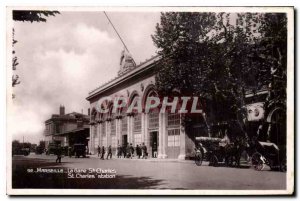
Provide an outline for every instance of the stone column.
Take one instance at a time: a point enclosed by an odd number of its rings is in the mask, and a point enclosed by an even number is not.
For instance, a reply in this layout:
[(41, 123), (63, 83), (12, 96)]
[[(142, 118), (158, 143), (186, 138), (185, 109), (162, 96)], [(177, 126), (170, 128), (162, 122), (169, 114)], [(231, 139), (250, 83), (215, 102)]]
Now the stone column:
[(167, 122), (166, 113), (162, 113), (162, 119), (163, 123), (162, 134), (163, 139), (162, 140), (163, 144), (162, 148), (163, 158), (167, 158), (168, 157), (167, 155), (167, 151), (166, 153), (168, 138), (167, 140), (168, 136), (167, 127)]
[(130, 131), (130, 143), (132, 143), (133, 145), (134, 140), (134, 136), (133, 132), (134, 128), (132, 127), (134, 127), (133, 122), (134, 124), (134, 119), (132, 115), (130, 118), (130, 128), (131, 126)]
[(116, 141), (117, 145), (115, 154), (117, 157), (117, 149), (118, 145), (121, 145), (120, 141), (121, 143), (121, 119), (117, 118), (119, 119), (116, 119)]
[(92, 136), (93, 134), (92, 147), (92, 153), (95, 154), (95, 145), (96, 139), (97, 129), (97, 125), (96, 123), (93, 127), (93, 132)]
[(144, 115), (144, 128), (143, 132), (144, 130), (144, 135), (142, 139), (142, 143), (144, 142), (147, 147), (151, 146), (149, 145), (151, 144), (147, 144), (149, 143), (148, 140), (149, 136), (148, 138), (149, 133), (148, 130), (149, 126), (148, 121), (148, 115), (146, 112)]
[(114, 120), (116, 121), (116, 135), (117, 145), (121, 144), (120, 143), (121, 129), (121, 119), (117, 118), (119, 119)]
[(95, 145), (94, 144), (95, 153), (97, 153), (97, 148), (99, 144), (99, 135), (100, 127), (100, 123), (97, 123), (97, 128), (96, 132), (97, 130), (96, 134)]
[(91, 125), (90, 124), (89, 137), (90, 138), (88, 143), (89, 151), (90, 152), (92, 153), (92, 140), (93, 126)]
[(182, 124), (182, 118), (183, 118), (181, 114), (180, 116), (180, 153), (178, 157), (179, 160), (185, 160), (186, 154), (186, 142), (185, 138), (186, 138), (185, 128)]
[(167, 158), (166, 152), (165, 141), (165, 134), (166, 130), (165, 113), (159, 113), (159, 139), (158, 154), (158, 158)]
[(108, 121), (106, 121), (106, 144), (107, 148), (110, 144), (109, 145), (110, 141), (110, 122)]
[(142, 113), (141, 116), (141, 142), (144, 142), (145, 136), (145, 113)]
[(131, 127), (132, 127), (131, 123), (131, 119), (132, 117), (131, 116), (127, 116), (127, 131), (128, 129), (127, 138), (127, 142), (130, 143), (131, 143)]
[(102, 131), (103, 123), (99, 123), (99, 146), (102, 147), (102, 137), (103, 139), (102, 135)]

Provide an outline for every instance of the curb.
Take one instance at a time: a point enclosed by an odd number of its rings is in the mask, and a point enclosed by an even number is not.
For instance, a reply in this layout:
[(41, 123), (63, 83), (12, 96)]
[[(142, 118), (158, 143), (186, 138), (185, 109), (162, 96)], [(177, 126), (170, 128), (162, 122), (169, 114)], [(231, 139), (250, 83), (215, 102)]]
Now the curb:
[[(111, 159), (108, 160), (114, 160), (131, 161), (136, 161), (153, 162), (166, 162), (183, 163), (194, 163), (194, 161), (192, 160), (188, 160), (172, 159), (151, 159), (153, 158), (148, 159), (144, 159), (132, 158), (133, 159), (127, 158), (118, 158), (114, 157)], [(94, 159), (98, 159), (100, 158), (96, 155), (89, 155), (89, 157)]]

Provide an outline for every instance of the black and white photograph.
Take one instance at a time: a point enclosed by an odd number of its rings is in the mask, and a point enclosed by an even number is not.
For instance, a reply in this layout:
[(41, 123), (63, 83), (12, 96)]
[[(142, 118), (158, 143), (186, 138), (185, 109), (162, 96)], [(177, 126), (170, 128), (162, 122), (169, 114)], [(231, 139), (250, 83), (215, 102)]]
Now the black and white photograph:
[(294, 148), (294, 7), (29, 7), (6, 7), (7, 25), (6, 41), (7, 70), (6, 115), (7, 133), (7, 194), (13, 195), (292, 195), (294, 191)]

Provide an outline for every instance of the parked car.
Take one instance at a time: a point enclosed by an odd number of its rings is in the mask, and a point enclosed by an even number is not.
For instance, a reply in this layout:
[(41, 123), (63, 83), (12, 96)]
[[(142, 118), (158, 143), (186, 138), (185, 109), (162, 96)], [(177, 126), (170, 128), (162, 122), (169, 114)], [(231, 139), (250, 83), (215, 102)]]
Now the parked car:
[(35, 150), (35, 154), (39, 154), (39, 155), (44, 153), (44, 148), (41, 146), (37, 146)]
[(49, 143), (48, 147), (46, 151), (46, 155), (55, 154), (56, 154), (57, 147), (58, 147), (56, 143)]
[(28, 156), (30, 153), (30, 148), (22, 148), (18, 149), (14, 149), (12, 152), (12, 155), (21, 155)]

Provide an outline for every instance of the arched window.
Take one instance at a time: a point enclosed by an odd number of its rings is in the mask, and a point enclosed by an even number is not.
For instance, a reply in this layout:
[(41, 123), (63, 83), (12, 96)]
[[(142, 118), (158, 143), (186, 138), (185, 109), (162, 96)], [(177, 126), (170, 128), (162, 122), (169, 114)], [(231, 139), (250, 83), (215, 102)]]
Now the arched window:
[(127, 107), (125, 107), (119, 112), (121, 112), (120, 116), (121, 120), (121, 145), (123, 146), (127, 146), (128, 141), (127, 137), (128, 133), (128, 126), (127, 117), (128, 119), (127, 115), (126, 110), (127, 112)]
[[(156, 108), (152, 108), (149, 110), (148, 117), (148, 125), (149, 129), (157, 129), (159, 126), (159, 109), (157, 106)], [(158, 97), (158, 94), (154, 91), (150, 91), (147, 96), (147, 98), (149, 97)], [(147, 99), (145, 100), (147, 103)], [(146, 103), (145, 106), (146, 108)]]
[(141, 113), (137, 111), (134, 111), (133, 114), (133, 132), (141, 132)]
[[(133, 142), (134, 146), (135, 146), (142, 143), (141, 141), (142, 136), (141, 132), (142, 128), (142, 116), (140, 112), (134, 109), (132, 113), (133, 119), (133, 128), (134, 138)], [(130, 104), (134, 103), (134, 108), (136, 108), (137, 105), (138, 107), (138, 101), (140, 101), (140, 99), (138, 95), (134, 96)]]
[(116, 128), (116, 116), (117, 116), (113, 111), (113, 104), (111, 104), (110, 109), (110, 114), (109, 112), (110, 120), (110, 131), (111, 141), (111, 145), (113, 148), (117, 147), (117, 143)]
[(112, 136), (116, 135), (116, 125), (115, 120), (117, 115), (113, 112), (113, 107), (112, 103), (109, 110), (109, 114), (108, 117), (109, 115), (110, 125), (110, 133)]

